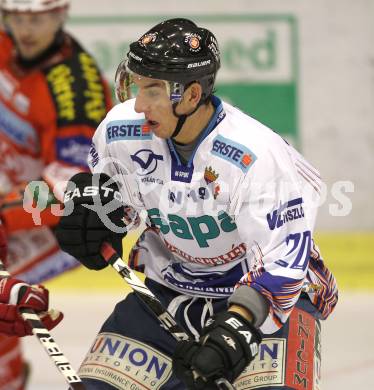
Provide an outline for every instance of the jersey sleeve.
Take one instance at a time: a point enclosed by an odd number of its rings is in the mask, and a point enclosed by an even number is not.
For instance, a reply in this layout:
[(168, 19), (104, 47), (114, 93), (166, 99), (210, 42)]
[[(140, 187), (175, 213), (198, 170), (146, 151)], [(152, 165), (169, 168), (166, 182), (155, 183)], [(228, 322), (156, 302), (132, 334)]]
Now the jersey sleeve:
[(114, 166), (110, 162), (110, 154), (109, 150), (107, 146), (105, 133), (108, 120), (106, 117), (100, 124), (94, 134), (92, 138), (89, 151), (87, 157), (87, 163), (88, 167), (92, 173), (105, 173), (111, 176), (115, 174)]
[(313, 240), (307, 276), (307, 280), (305, 284), (305, 290), (308, 294), (309, 298), (313, 304), (317, 311), (317, 317), (323, 320), (327, 319), (334, 309), (338, 301), (338, 286), (335, 277), (326, 265), (321, 255), (321, 252)]
[(266, 299), (269, 305), (269, 313), (260, 329), (265, 333), (273, 333), (284, 324), (299, 297), (307, 272), (310, 255), (316, 207), (309, 203), (310, 196), (303, 190), (292, 162), (288, 155), (285, 151), (282, 155), (275, 156), (270, 154), (265, 158), (259, 158), (248, 173), (242, 184), (239, 194), (239, 200), (235, 217), (239, 233), (246, 244), (250, 267), (249, 272), (242, 277), (237, 286), (245, 285), (254, 289)]

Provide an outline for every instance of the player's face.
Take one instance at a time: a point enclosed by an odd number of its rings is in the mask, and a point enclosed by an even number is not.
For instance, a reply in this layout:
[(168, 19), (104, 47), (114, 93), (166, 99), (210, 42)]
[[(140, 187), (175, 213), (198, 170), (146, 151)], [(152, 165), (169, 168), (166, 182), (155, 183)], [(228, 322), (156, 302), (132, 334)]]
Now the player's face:
[(173, 133), (177, 123), (177, 118), (173, 115), (172, 103), (168, 94), (166, 83), (161, 80), (153, 79), (141, 76), (133, 75), (133, 80), (137, 88), (135, 107), (135, 111), (139, 113), (144, 113), (146, 119), (151, 130), (157, 136), (164, 139), (169, 138)]
[(53, 41), (56, 33), (62, 22), (62, 18), (61, 11), (57, 12), (53, 12), (34, 13), (28, 12), (7, 12), (5, 19), (6, 23), (11, 32), (16, 44), (16, 46), (22, 58), (30, 60), (36, 57), (49, 47)]

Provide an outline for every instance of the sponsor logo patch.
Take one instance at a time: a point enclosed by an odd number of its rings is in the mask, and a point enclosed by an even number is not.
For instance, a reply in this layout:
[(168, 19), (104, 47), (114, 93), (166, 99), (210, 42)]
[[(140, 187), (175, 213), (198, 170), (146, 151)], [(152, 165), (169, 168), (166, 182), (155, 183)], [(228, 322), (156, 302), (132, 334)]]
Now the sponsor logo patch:
[(270, 230), (273, 230), (282, 226), (286, 223), (304, 217), (304, 211), (302, 206), (303, 200), (300, 196), (300, 198), (296, 198), (286, 202), (280, 205), (279, 208), (270, 213), (267, 214), (267, 219), (268, 225)]
[(88, 353), (79, 370), (79, 375), (84, 378), (96, 379), (107, 383), (117, 388), (125, 390), (141, 389), (158, 390), (170, 378), (172, 371), (172, 364), (170, 358), (153, 348), (133, 339), (113, 333), (100, 333), (97, 337)]
[(268, 338), (263, 340), (259, 347), (259, 352), (254, 359), (245, 369), (234, 384), (236, 390), (243, 390), (273, 386), (280, 386), (284, 385), (285, 379), (285, 375), (286, 339), (282, 338)]
[(89, 139), (83, 136), (76, 136), (74, 137), (68, 137), (64, 138), (60, 137), (56, 139), (57, 156), (59, 160), (72, 164), (72, 165), (87, 166), (87, 159), (89, 154), (91, 142)]
[(174, 254), (178, 257), (186, 261), (198, 264), (202, 264), (210, 266), (220, 265), (235, 261), (243, 257), (246, 253), (246, 247), (244, 243), (240, 243), (240, 244), (234, 247), (228, 252), (218, 256), (214, 257), (194, 257), (177, 247), (173, 245), (164, 239), (165, 244), (168, 250)]
[(151, 140), (153, 134), (150, 130), (150, 128), (145, 122), (143, 118), (138, 120), (118, 120), (109, 122), (106, 127), (106, 142), (111, 143), (116, 141), (127, 140)]
[(84, 52), (80, 52), (61, 63), (56, 64), (45, 70), (45, 74), (49, 89), (57, 114), (57, 120), (59, 127), (63, 127), (73, 124), (86, 124), (93, 127), (97, 126), (105, 116), (106, 112), (106, 101), (105, 92), (100, 72), (94, 59), (88, 54)]
[(148, 149), (141, 149), (131, 156), (132, 161), (134, 161), (141, 168), (137, 172), (139, 176), (144, 176), (148, 175), (152, 173), (156, 170), (158, 165), (158, 161), (163, 161), (163, 156), (161, 155), (155, 154), (152, 150)]
[(92, 143), (90, 147), (89, 154), (89, 163), (92, 167), (93, 168), (98, 164), (99, 160), (99, 156), (94, 143)]
[(287, 361), (286, 386), (296, 390), (315, 389), (319, 389), (313, 387), (315, 370), (314, 361), (315, 356), (314, 352), (315, 344), (315, 336), (316, 324), (317, 322), (313, 316), (305, 311), (295, 307), (290, 315), (289, 326), (289, 333), (295, 336), (288, 338)]
[(239, 168), (245, 173), (246, 173), (257, 158), (253, 152), (245, 146), (235, 142), (220, 135), (217, 135), (213, 141), (213, 146), (211, 152), (212, 154), (221, 158), (235, 165)]

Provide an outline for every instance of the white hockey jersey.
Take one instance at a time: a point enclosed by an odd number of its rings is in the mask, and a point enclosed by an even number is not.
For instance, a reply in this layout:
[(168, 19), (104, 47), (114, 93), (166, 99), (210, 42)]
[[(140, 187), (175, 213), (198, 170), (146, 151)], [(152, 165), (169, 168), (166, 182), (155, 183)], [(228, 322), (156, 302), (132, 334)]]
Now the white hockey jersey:
[(96, 131), (89, 157), (89, 164), (93, 172), (106, 172), (120, 184), (122, 195), (126, 203), (139, 213), (147, 216), (148, 226), (131, 255), (132, 263), (144, 263), (146, 276), (181, 293), (193, 296), (219, 298), (229, 297), (237, 285), (246, 284), (260, 292), (270, 302), (270, 314), (260, 330), (271, 334), (286, 321), (306, 280), (322, 287), (309, 294), (324, 319), (336, 304), (336, 287), (334, 279), (318, 255), (311, 256), (312, 250), (317, 253), (312, 237), (316, 214), (319, 203), (321, 182), (318, 172), (294, 149), (272, 130), (230, 105), (214, 97), (215, 114), (203, 132), (187, 164), (182, 164), (172, 142), (156, 137), (147, 126), (143, 115), (134, 111), (134, 99), (113, 107)]

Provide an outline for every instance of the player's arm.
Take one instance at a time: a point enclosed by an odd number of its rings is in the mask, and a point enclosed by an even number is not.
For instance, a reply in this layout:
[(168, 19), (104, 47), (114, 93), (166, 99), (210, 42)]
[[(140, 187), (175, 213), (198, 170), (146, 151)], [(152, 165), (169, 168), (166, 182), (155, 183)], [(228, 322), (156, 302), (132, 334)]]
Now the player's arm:
[(88, 165), (93, 173), (85, 172), (77, 174), (70, 178), (64, 197), (64, 211), (56, 230), (56, 236), (61, 249), (73, 256), (89, 269), (99, 270), (107, 266), (107, 263), (100, 254), (101, 245), (106, 241), (110, 242), (120, 255), (122, 251), (122, 240), (126, 233), (125, 203), (122, 198), (123, 191), (119, 191), (119, 186), (113, 164), (113, 160), (108, 153), (105, 135), (106, 123), (106, 118), (98, 128), (93, 138), (91, 151), (88, 158)]
[(121, 154), (121, 158), (117, 158), (109, 148), (106, 138), (106, 127), (111, 120), (115, 120), (120, 116), (125, 115), (125, 107), (117, 104), (108, 114), (96, 131), (92, 141), (92, 146), (88, 159), (88, 165), (92, 173), (83, 173), (73, 176), (70, 180), (64, 199), (64, 213), (56, 229), (56, 236), (61, 248), (79, 261), (88, 268), (97, 270), (106, 267), (108, 263), (103, 259), (100, 253), (101, 246), (105, 241), (109, 241), (120, 255), (122, 251), (122, 239), (130, 228), (136, 227), (139, 220), (137, 210), (143, 206), (137, 196), (138, 192), (136, 180), (126, 164), (126, 152)]
[[(0, 214), (8, 233), (31, 228), (35, 226), (35, 219), (30, 211), (39, 214), (38, 225), (55, 226), (59, 219), (59, 213), (53, 211), (62, 199), (63, 188), (69, 178), (80, 171), (88, 171), (87, 158), (90, 151), (93, 134), (109, 110), (112, 106), (111, 95), (107, 83), (103, 78), (93, 58), (83, 51), (78, 51), (70, 58), (45, 70), (45, 93), (43, 97), (43, 108), (47, 112), (45, 121), (39, 131), (39, 141), (44, 168), (38, 183), (21, 183), (13, 188), (11, 192), (0, 198)], [(72, 89), (74, 93), (61, 95), (61, 88), (58, 83), (61, 79), (62, 70), (71, 75)], [(25, 195), (28, 202), (25, 208)]]
[(245, 309), (253, 316), (256, 327), (260, 327), (264, 333), (272, 333), (279, 329), (287, 320), (300, 295), (306, 276), (309, 264), (312, 245), (312, 237), (318, 196), (315, 204), (311, 204), (300, 187), (292, 168), (287, 166), (287, 159), (282, 167), (275, 158), (272, 162), (267, 162), (266, 167), (259, 164), (253, 167), (253, 172), (249, 172), (248, 185), (244, 190), (247, 194), (243, 199), (235, 219), (240, 234), (247, 246), (248, 257), (251, 267), (248, 273), (244, 275), (238, 283), (235, 291), (229, 299), (229, 305), (239, 305)]
[[(13, 187), (12, 191), (0, 197), (0, 216), (8, 234), (21, 230), (31, 229), (37, 226), (55, 226), (59, 219), (59, 212), (64, 186), (72, 175), (83, 170), (81, 167), (70, 166), (57, 161), (46, 166), (42, 176), (37, 180), (30, 182), (23, 182)], [(37, 214), (37, 219), (34, 218)]]
[[(8, 234), (16, 231), (33, 228), (36, 225), (55, 226), (59, 219), (59, 214), (57, 205), (61, 203), (64, 187), (70, 177), (79, 172), (88, 170), (86, 160), (90, 149), (91, 139), (95, 129), (84, 126), (73, 126), (57, 129), (51, 132), (51, 130), (56, 124), (51, 123), (49, 129), (45, 129), (44, 135), (47, 140), (42, 139), (41, 141), (48, 144), (43, 151), (43, 161), (46, 164), (39, 179), (31, 182), (23, 182), (13, 187), (11, 191), (0, 198), (0, 215), (6, 228)], [(38, 220), (36, 223), (34, 213), (38, 214)], [(58, 131), (59, 137), (51, 136)]]

